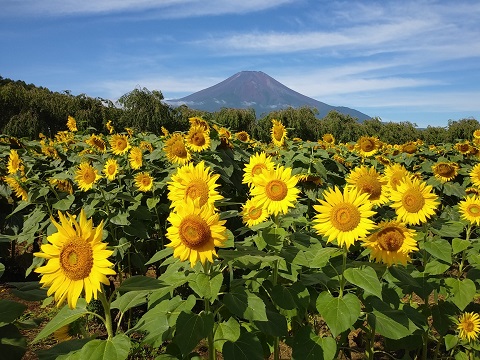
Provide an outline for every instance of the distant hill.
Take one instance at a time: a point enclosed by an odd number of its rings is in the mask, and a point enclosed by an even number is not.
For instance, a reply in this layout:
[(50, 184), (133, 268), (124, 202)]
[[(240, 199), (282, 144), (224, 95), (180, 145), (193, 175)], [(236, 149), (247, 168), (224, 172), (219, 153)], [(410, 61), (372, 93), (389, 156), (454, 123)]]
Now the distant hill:
[(371, 117), (359, 111), (347, 107), (339, 106), (332, 106), (301, 94), (287, 87), (268, 75), (260, 71), (241, 71), (221, 82), (217, 84), (182, 98), (166, 100), (165, 102), (173, 106), (179, 106), (184, 104), (193, 109), (215, 112), (223, 108), (253, 108), (258, 118), (272, 111), (279, 110), (290, 107), (296, 108), (304, 106), (315, 108), (319, 111), (318, 117), (322, 118), (332, 110), (356, 118), (361, 122)]

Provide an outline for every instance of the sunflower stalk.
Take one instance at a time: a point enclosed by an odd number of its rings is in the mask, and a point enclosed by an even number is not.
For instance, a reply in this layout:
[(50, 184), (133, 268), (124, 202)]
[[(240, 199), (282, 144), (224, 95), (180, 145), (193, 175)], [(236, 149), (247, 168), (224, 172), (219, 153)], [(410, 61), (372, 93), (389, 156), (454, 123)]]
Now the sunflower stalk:
[[(457, 278), (460, 278), (462, 275), (464, 270), (465, 264), (466, 253), (466, 249), (462, 251), (461, 260), (459, 265), (459, 269)], [(473, 224), (469, 223), (466, 229), (466, 235), (465, 239), (470, 242), (470, 238), (472, 229), (472, 225)]]
[[(212, 328), (208, 335), (207, 339), (208, 345), (208, 359), (211, 360), (216, 360), (216, 353), (214, 345), (214, 329)], [(203, 265), (203, 269), (205, 274), (210, 278), (211, 274), (211, 265), (209, 261), (206, 261)], [(204, 298), (205, 313), (208, 314), (212, 312), (210, 308), (210, 299)]]
[(101, 302), (104, 309), (104, 315), (105, 313), (104, 322), (108, 337), (108, 339), (112, 339), (114, 335), (113, 331), (112, 322), (112, 318), (110, 308), (110, 304), (106, 297), (104, 290), (102, 285), (102, 291), (99, 291), (98, 297)]

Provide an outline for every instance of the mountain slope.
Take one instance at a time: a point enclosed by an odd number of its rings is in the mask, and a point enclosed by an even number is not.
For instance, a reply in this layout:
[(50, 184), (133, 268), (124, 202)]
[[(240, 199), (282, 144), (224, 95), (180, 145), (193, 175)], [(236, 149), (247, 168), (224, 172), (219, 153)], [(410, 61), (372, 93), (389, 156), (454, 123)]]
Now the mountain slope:
[(329, 105), (301, 94), (287, 87), (268, 75), (260, 71), (242, 71), (217, 84), (179, 99), (166, 100), (167, 103), (173, 106), (178, 106), (184, 104), (191, 108), (212, 112), (219, 111), (222, 107), (231, 108), (254, 108), (257, 117), (275, 110), (291, 107), (298, 108), (296, 107), (307, 106), (315, 108), (319, 111), (318, 117), (323, 118), (330, 110), (335, 110), (341, 113), (357, 118), (360, 122), (371, 117), (354, 109), (346, 107), (338, 107)]

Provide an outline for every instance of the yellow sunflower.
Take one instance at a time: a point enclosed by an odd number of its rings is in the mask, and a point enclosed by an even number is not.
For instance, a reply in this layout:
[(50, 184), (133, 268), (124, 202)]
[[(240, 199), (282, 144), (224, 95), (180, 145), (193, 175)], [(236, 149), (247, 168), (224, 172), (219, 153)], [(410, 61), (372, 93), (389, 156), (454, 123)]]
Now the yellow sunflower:
[(364, 157), (368, 157), (373, 155), (378, 152), (378, 151), (380, 147), (380, 142), (378, 138), (376, 137), (367, 136), (363, 136), (358, 139), (358, 140), (354, 147), (357, 152), (362, 156)]
[(457, 163), (449, 162), (439, 162), (432, 166), (432, 170), (435, 177), (441, 181), (443, 183), (453, 180), (458, 174), (458, 171), (459, 167)]
[(52, 222), (58, 231), (47, 237), (48, 244), (41, 245), (41, 252), (34, 253), (35, 256), (47, 259), (47, 264), (34, 270), (42, 275), (40, 281), (43, 287), (49, 287), (47, 293), (48, 297), (53, 294), (58, 307), (67, 299), (70, 308), (74, 309), (80, 294), (84, 291), (87, 304), (93, 298), (97, 299), (97, 293), (102, 291), (101, 283), (109, 285), (108, 275), (116, 275), (115, 271), (110, 268), (114, 266), (108, 259), (114, 252), (106, 249), (107, 244), (102, 242), (103, 228), (103, 221), (95, 229), (91, 219), (87, 219), (83, 208), (76, 219), (71, 215), (67, 213), (68, 218), (59, 211), (60, 224), (52, 218)]
[(76, 172), (75, 180), (81, 190), (86, 191), (92, 188), (96, 181), (98, 181), (101, 177), (95, 168), (87, 162), (82, 162), (79, 166)]
[(192, 151), (196, 152), (200, 152), (209, 148), (211, 143), (209, 133), (201, 126), (191, 126), (187, 135), (186, 136), (186, 144), (188, 148)]
[(153, 179), (151, 175), (147, 172), (142, 172), (137, 174), (136, 174), (135, 178), (134, 176), (135, 185), (139, 191), (146, 192), (150, 191), (152, 189), (153, 185)]
[(322, 136), (322, 140), (327, 143), (332, 145), (335, 144), (335, 138), (331, 133), (327, 133)]
[(92, 147), (97, 150), (101, 152), (105, 152), (106, 150), (106, 146), (105, 142), (101, 137), (94, 134), (92, 134), (89, 139), (88, 138), (85, 142)]
[(468, 140), (463, 142), (457, 143), (455, 145), (455, 149), (463, 155), (467, 155), (471, 153), (473, 149)]
[(476, 129), (473, 133), (474, 138), (476, 139), (480, 139), (480, 129)]
[(478, 164), (476, 164), (471, 170), (469, 174), (470, 176), (471, 181), (475, 186), (480, 187), (480, 163)]
[(287, 138), (287, 131), (283, 124), (279, 121), (275, 119), (272, 119), (271, 137), (274, 145), (280, 147), (284, 145)]
[(465, 312), (460, 316), (458, 320), (457, 329), (459, 332), (459, 339), (471, 341), (477, 339), (480, 332), (480, 317), (478, 313), (470, 312)]
[(185, 202), (180, 202), (170, 214), (167, 220), (172, 224), (167, 230), (166, 236), (171, 242), (165, 246), (174, 248), (173, 256), (183, 261), (189, 260), (192, 268), (199, 260), (203, 265), (207, 260), (213, 264), (213, 257), (217, 257), (215, 247), (222, 247), (227, 238), (225, 220), (220, 220), (219, 214), (215, 212), (214, 207), (206, 202), (203, 206), (200, 206), (198, 197), (194, 200), (190, 198), (186, 198)]
[(461, 218), (468, 221), (472, 224), (476, 225), (480, 225), (480, 196), (468, 196), (464, 200), (459, 202), (459, 209)]
[(146, 150), (151, 153), (152, 152), (154, 151), (153, 145), (150, 142), (146, 141), (141, 141), (140, 143), (140, 147), (142, 150)]
[(411, 177), (412, 175), (404, 166), (398, 163), (394, 163), (393, 165), (387, 166), (384, 170), (384, 175), (387, 181), (387, 189), (390, 191), (395, 190), (400, 183), (404, 177)]
[(199, 126), (199, 127), (203, 128), (204, 131), (208, 133), (210, 132), (210, 128), (208, 123), (207, 122), (207, 121), (200, 117), (189, 117), (190, 127), (195, 127)]
[(243, 142), (250, 142), (250, 135), (245, 131), (242, 131), (235, 133), (235, 137), (239, 140)]
[(66, 124), (69, 131), (74, 132), (78, 131), (76, 121), (72, 116), (68, 116), (67, 122)]
[(175, 133), (166, 141), (163, 149), (169, 161), (173, 163), (179, 164), (183, 165), (187, 163), (191, 160), (191, 152), (187, 149), (183, 135), (180, 133)]
[(300, 190), (296, 188), (298, 178), (291, 175), (292, 168), (280, 166), (272, 170), (263, 170), (261, 174), (256, 177), (256, 180), (250, 192), (259, 206), (263, 206), (269, 214), (286, 214), (289, 208), (294, 206), (299, 194)]
[(374, 222), (369, 218), (376, 214), (372, 209), (373, 204), (368, 199), (369, 194), (360, 192), (355, 188), (345, 188), (343, 192), (337, 187), (326, 190), (323, 194), (324, 200), (319, 199), (320, 205), (314, 205), (314, 208), (317, 213), (313, 220), (313, 227), (321, 236), (328, 236), (327, 242), (337, 241), (339, 248), (345, 245), (347, 249), (357, 240), (366, 237), (375, 226)]
[(51, 178), (49, 181), (50, 184), (55, 187), (61, 191), (66, 193), (73, 194), (73, 187), (71, 182), (67, 179), (61, 179)]
[(116, 176), (118, 172), (118, 164), (116, 160), (112, 158), (106, 160), (106, 162), (103, 169), (103, 172), (108, 180), (111, 181), (115, 180)]
[(374, 232), (364, 239), (362, 239), (362, 246), (371, 249), (370, 258), (378, 262), (391, 266), (395, 264), (403, 264), (405, 267), (410, 260), (410, 252), (418, 250), (417, 243), (415, 239), (416, 234), (415, 230), (409, 229), (403, 224), (397, 221), (384, 221), (379, 224)]
[(15, 196), (19, 198), (24, 201), (28, 201), (28, 194), (27, 192), (22, 186), (15, 178), (10, 176), (6, 176), (5, 178), (4, 176), (4, 180), (9, 186), (15, 194)]
[(417, 146), (418, 145), (414, 142), (407, 142), (401, 146), (401, 151), (404, 153), (410, 154), (411, 155), (416, 153), (418, 149)]
[(431, 216), (435, 214), (436, 208), (439, 204), (438, 197), (433, 191), (432, 186), (428, 185), (424, 182), (416, 178), (404, 177), (396, 189), (390, 192), (390, 199), (394, 203), (390, 206), (395, 209), (399, 221), (416, 225), (426, 222)]
[(242, 183), (252, 186), (257, 176), (261, 174), (264, 169), (269, 171), (274, 169), (275, 165), (271, 158), (267, 156), (265, 152), (261, 152), (254, 155), (250, 156), (249, 163), (245, 165)]
[(216, 189), (219, 185), (216, 182), (220, 175), (218, 174), (212, 174), (209, 167), (202, 161), (196, 165), (190, 163), (181, 167), (172, 175), (171, 180), (168, 184), (168, 199), (172, 202), (170, 207), (175, 207), (180, 203), (185, 202), (187, 198), (195, 199), (199, 197), (199, 205), (202, 206), (207, 203), (213, 205), (215, 201), (224, 199), (223, 198)]
[(129, 162), (132, 169), (137, 170), (141, 168), (143, 163), (143, 155), (142, 151), (140, 147), (135, 146), (131, 148), (129, 155)]
[(116, 134), (112, 135), (109, 141), (110, 145), (111, 145), (113, 154), (118, 155), (122, 155), (126, 153), (127, 153), (130, 148), (130, 145), (127, 136), (122, 134)]
[(369, 194), (369, 199), (373, 205), (382, 205), (388, 201), (386, 194), (385, 188), (387, 184), (387, 180), (378, 173), (374, 167), (368, 167), (363, 165), (352, 170), (346, 179), (347, 187), (354, 187), (361, 192)]
[(259, 224), (263, 222), (267, 219), (269, 215), (262, 205), (259, 205), (257, 201), (253, 199), (248, 199), (242, 207), (242, 212), (241, 212), (243, 223), (250, 227)]
[(8, 174), (14, 174), (22, 168), (22, 162), (16, 150), (12, 149), (10, 152), (8, 159), (7, 168)]
[(109, 134), (111, 134), (115, 131), (111, 120), (108, 120), (106, 124), (106, 127), (109, 132)]

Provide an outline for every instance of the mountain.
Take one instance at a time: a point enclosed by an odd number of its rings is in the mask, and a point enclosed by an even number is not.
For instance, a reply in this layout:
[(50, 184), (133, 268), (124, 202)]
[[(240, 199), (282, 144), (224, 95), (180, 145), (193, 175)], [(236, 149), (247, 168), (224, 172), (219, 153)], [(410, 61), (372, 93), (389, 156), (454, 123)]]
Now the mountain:
[(257, 118), (272, 111), (292, 107), (297, 108), (303, 106), (307, 106), (315, 108), (319, 111), (318, 118), (326, 116), (332, 109), (362, 121), (372, 117), (353, 109), (341, 106), (332, 106), (301, 94), (287, 87), (268, 75), (260, 71), (241, 71), (221, 82), (217, 84), (182, 98), (167, 100), (165, 102), (173, 106), (178, 106), (184, 104), (191, 108), (210, 112), (214, 112), (224, 108), (254, 108)]

